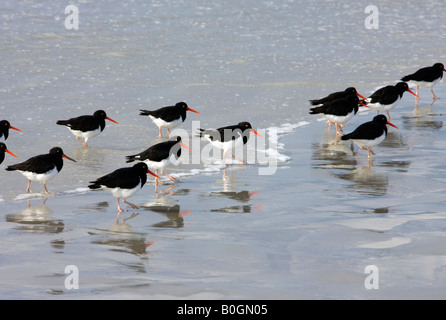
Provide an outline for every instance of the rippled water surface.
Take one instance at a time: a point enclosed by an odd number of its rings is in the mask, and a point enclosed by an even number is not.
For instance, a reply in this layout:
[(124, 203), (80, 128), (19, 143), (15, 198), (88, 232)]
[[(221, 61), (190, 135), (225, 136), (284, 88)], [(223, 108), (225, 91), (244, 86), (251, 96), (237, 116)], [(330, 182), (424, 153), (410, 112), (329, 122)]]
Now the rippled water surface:
[[(392, 113), (392, 122), (398, 126), (375, 151), (374, 162), (350, 144), (336, 143), (333, 129), (328, 132), (322, 119), (309, 113), (308, 100), (354, 85), (364, 96), (424, 66), (446, 61), (444, 12), (446, 4), (441, 1), (395, 1), (375, 4), (379, 12), (379, 29), (365, 28), (367, 1), (124, 1), (79, 1), (79, 30), (65, 29), (65, 3), (3, 0), (0, 4), (0, 117), (24, 132), (11, 131), (6, 144), (20, 159), (8, 155), (0, 167), (0, 297), (6, 299), (97, 299), (118, 298), (171, 299), (346, 299), (445, 298), (446, 277), (445, 160), (446, 135), (443, 127), (446, 90), (442, 81), (434, 88), (439, 99), (433, 103), (429, 89), (421, 89), (418, 112), (412, 95), (406, 93)], [(106, 191), (88, 191), (88, 182), (125, 165), (125, 156), (141, 151), (159, 141), (158, 130), (148, 118), (139, 116), (139, 109), (153, 109), (183, 101), (201, 114), (189, 113), (181, 129), (193, 148), (191, 160), (165, 170), (180, 180), (156, 186), (152, 180), (130, 200), (141, 208), (123, 213), (117, 221), (116, 200)], [(264, 137), (255, 139), (255, 158), (246, 165), (222, 166), (218, 157), (205, 163), (201, 157), (208, 145), (193, 138), (196, 127), (211, 128), (233, 124), (248, 120)], [(46, 152), (57, 145), (78, 162), (65, 161), (63, 169), (48, 185), (51, 195), (44, 195), (42, 185), (32, 182), (32, 194), (25, 194), (26, 179), (18, 173), (5, 171), (6, 166)], [(87, 150), (64, 128), (55, 121), (93, 112), (103, 108), (118, 124), (108, 122), (103, 134), (91, 140)], [(379, 289), (367, 289), (365, 267), (371, 265), (379, 270)], [(372, 112), (358, 114), (344, 129), (347, 133), (376, 114)], [(66, 282), (71, 270), (65, 267), (74, 265), (79, 273), (79, 289), (70, 289)], [(260, 174), (273, 161), (277, 165), (271, 174)]]

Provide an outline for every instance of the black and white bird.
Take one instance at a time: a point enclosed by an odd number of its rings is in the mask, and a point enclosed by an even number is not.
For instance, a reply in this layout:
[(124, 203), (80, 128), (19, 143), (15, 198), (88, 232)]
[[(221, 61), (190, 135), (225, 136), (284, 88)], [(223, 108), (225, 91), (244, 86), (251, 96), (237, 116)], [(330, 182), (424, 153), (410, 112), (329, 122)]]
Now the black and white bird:
[(0, 123), (0, 138), (3, 137), (5, 141), (8, 138), (9, 134), (9, 129), (14, 129), (14, 130), (22, 132), (22, 130), (15, 127), (11, 126), (9, 121), (5, 120), (1, 120)]
[(310, 100), (310, 104), (314, 106), (324, 104), (328, 102), (329, 102), (343, 98), (345, 98), (350, 95), (355, 95), (364, 100), (368, 100), (366, 98), (357, 92), (356, 88), (352, 87), (349, 87), (342, 91), (332, 93), (325, 97), (320, 99), (316, 99)]
[(359, 105), (363, 106), (368, 107), (367, 105), (362, 103), (359, 99), (357, 95), (351, 94), (346, 97), (328, 101), (321, 106), (314, 107), (310, 109), (310, 114), (319, 114), (326, 118), (330, 126), (333, 122), (335, 125), (337, 135), (341, 135), (342, 127), (356, 115), (359, 109)]
[(417, 97), (419, 96), (410, 90), (408, 84), (405, 82), (399, 82), (395, 85), (389, 85), (378, 89), (369, 97), (369, 101), (367, 102), (367, 106), (373, 109), (377, 110), (378, 115), (380, 111), (385, 111), (390, 121), (391, 119), (389, 111), (395, 107), (399, 103), (405, 91), (407, 91)]
[(190, 111), (198, 114), (201, 113), (188, 107), (188, 105), (184, 102), (179, 102), (172, 106), (167, 106), (153, 111), (147, 110), (140, 110), (140, 115), (145, 116), (149, 116), (154, 123), (158, 126), (159, 130), (159, 137), (162, 138), (162, 128), (166, 128), (170, 137), (170, 129), (174, 128), (184, 122), (186, 118), (186, 111)]
[(381, 114), (374, 117), (373, 120), (362, 124), (359, 126), (352, 132), (341, 137), (341, 140), (352, 140), (356, 144), (362, 149), (368, 151), (368, 158), (371, 158), (375, 154), (370, 148), (377, 146), (384, 140), (387, 135), (387, 125), (393, 126), (398, 129), (398, 127), (388, 121), (386, 116)]
[[(227, 165), (225, 159), (227, 153), (232, 151), (232, 149), (239, 147), (247, 143), (250, 136), (250, 131), (261, 137), (263, 137), (254, 130), (249, 122), (241, 122), (236, 125), (232, 125), (223, 127), (216, 129), (199, 129), (199, 136), (209, 141), (211, 145), (215, 147), (223, 150), (223, 165)], [(236, 157), (232, 154), (231, 154), (234, 159)]]
[(0, 143), (0, 164), (4, 161), (5, 157), (5, 153), (7, 153), (17, 158), (18, 158), (17, 156), (7, 149), (7, 147), (5, 143)]
[[(105, 111), (101, 110), (97, 110), (93, 115), (84, 115), (66, 120), (58, 120), (56, 123), (59, 125), (64, 125), (75, 135), (77, 140), (81, 141), (84, 147), (87, 148), (88, 146), (88, 140), (93, 138), (100, 134), (104, 129), (106, 125), (105, 120), (108, 120), (117, 124), (118, 122), (112, 119), (107, 116)], [(80, 138), (84, 138), (83, 142)]]
[(92, 183), (88, 187), (93, 190), (96, 189), (103, 189), (111, 193), (117, 199), (118, 213), (118, 218), (120, 213), (125, 211), (120, 207), (120, 199), (123, 199), (123, 202), (135, 209), (139, 208), (135, 204), (128, 202), (126, 199), (132, 196), (145, 185), (147, 178), (147, 173), (159, 178), (156, 174), (149, 170), (147, 164), (143, 162), (140, 162), (131, 167), (126, 167), (118, 169), (93, 181), (89, 182)]
[[(158, 175), (158, 170), (160, 170), (162, 175), (163, 175), (174, 181), (178, 180), (169, 175), (165, 174), (163, 170), (172, 164), (175, 164), (181, 155), (181, 147), (183, 147), (190, 151), (193, 151), (188, 147), (182, 143), (182, 139), (179, 135), (173, 139), (156, 144), (152, 146), (140, 153), (126, 157), (127, 163), (135, 161), (143, 161)], [(155, 177), (155, 183), (158, 184), (159, 183), (159, 179)]]
[(405, 82), (413, 82), (416, 86), (416, 93), (418, 96), (418, 91), (420, 86), (427, 88), (429, 88), (433, 95), (433, 99), (436, 100), (438, 99), (433, 90), (433, 87), (441, 80), (443, 76), (443, 72), (446, 71), (445, 66), (441, 63), (435, 63), (434, 65), (429, 67), (425, 67), (420, 69), (414, 73), (403, 77), (401, 80)]
[(60, 147), (55, 147), (50, 150), (48, 154), (44, 154), (35, 156), (30, 158), (24, 162), (8, 166), (6, 169), (8, 171), (18, 171), (28, 179), (28, 185), (26, 191), (28, 194), (30, 191), (30, 187), (31, 181), (37, 181), (42, 183), (46, 193), (50, 193), (47, 189), (46, 184), (49, 180), (53, 179), (62, 169), (63, 165), (63, 158), (76, 162), (75, 160), (65, 155)]

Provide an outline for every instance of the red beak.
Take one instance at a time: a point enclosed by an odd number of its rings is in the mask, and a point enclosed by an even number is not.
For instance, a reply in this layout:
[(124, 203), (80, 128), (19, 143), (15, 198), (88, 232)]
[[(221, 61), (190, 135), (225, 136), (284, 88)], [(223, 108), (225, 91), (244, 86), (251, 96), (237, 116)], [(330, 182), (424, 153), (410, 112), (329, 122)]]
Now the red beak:
[(62, 157), (66, 159), (70, 160), (74, 162), (77, 162), (75, 160), (69, 157), (64, 154), (62, 154)]
[(263, 136), (261, 135), (255, 131), (255, 130), (251, 128), (250, 130), (255, 134), (261, 137)]
[(192, 150), (184, 144), (180, 142), (180, 145), (191, 152), (192, 152)]
[(361, 95), (362, 94), (356, 93), (358, 97), (362, 98), (363, 100), (368, 101), (368, 99)]
[(414, 96), (419, 97), (418, 95), (409, 89), (407, 91), (414, 95)]
[(112, 119), (107, 116), (106, 115), (106, 119), (117, 124), (119, 123), (117, 122), (116, 121)]
[(391, 123), (387, 121), (387, 124), (394, 127), (394, 128), (399, 129), (398, 127)]
[(201, 113), (188, 107), (187, 110), (190, 111), (200, 114)]
[(160, 177), (151, 171), (149, 170), (147, 170), (147, 174), (148, 173), (154, 176), (155, 176), (155, 177), (160, 179)]
[(18, 131), (23, 132), (23, 131), (15, 127), (11, 126), (8, 127), (11, 129), (13, 129)]
[(359, 104), (365, 107), (370, 108), (369, 106), (365, 104), (360, 101), (359, 100)]
[(15, 157), (18, 158), (18, 156), (17, 156), (11, 152), (7, 149), (5, 149), (5, 153), (6, 152)]

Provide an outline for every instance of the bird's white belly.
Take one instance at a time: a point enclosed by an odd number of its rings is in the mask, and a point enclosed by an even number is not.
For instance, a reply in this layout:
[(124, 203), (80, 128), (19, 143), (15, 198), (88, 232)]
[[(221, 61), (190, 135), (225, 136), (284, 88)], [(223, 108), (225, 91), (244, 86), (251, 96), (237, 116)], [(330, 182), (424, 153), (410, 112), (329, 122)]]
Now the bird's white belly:
[(131, 189), (116, 188), (112, 188), (104, 187), (104, 189), (110, 192), (111, 192), (112, 195), (117, 198), (121, 198), (125, 199), (130, 197), (134, 195), (141, 187), (139, 183), (138, 186)]
[(41, 182), (44, 183), (50, 180), (55, 177), (58, 173), (58, 172), (55, 166), (52, 170), (46, 173), (38, 174), (32, 172), (24, 171), (19, 171), (21, 174), (25, 176), (28, 180)]
[(370, 103), (366, 104), (371, 108), (380, 111), (388, 111), (392, 109), (398, 104), (401, 99), (402, 98), (398, 98), (394, 103), (388, 105), (384, 105), (380, 103)]
[(180, 116), (178, 119), (171, 122), (167, 122), (159, 118), (156, 118), (152, 116), (149, 116), (152, 120), (158, 127), (169, 128), (169, 129), (172, 128), (176, 127), (182, 123), (182, 119)]
[(243, 145), (243, 137), (240, 133), (236, 133), (239, 135), (236, 139), (224, 142), (216, 140), (211, 140), (209, 136), (207, 135), (203, 136), (215, 147), (223, 150), (226, 152)]
[(374, 147), (375, 146), (379, 145), (385, 139), (386, 135), (384, 134), (381, 135), (381, 136), (372, 140), (364, 139), (352, 139), (352, 141), (362, 148)]
[(89, 139), (95, 137), (100, 134), (101, 131), (99, 126), (97, 130), (85, 132), (79, 130), (75, 130), (71, 129), (68, 127), (69, 130), (76, 136), (80, 138)]
[(324, 116), (327, 120), (333, 123), (343, 124), (346, 123), (352, 119), (355, 114), (354, 113), (353, 111), (345, 116), (341, 116), (331, 115), (329, 114)]
[(159, 162), (155, 161), (148, 160), (144, 160), (144, 161), (148, 166), (150, 168), (156, 170), (162, 170), (169, 166), (172, 162), (172, 160), (171, 158), (175, 156), (171, 155), (168, 159), (165, 159)]
[(409, 81), (418, 86), (419, 86), (427, 88), (432, 88), (439, 82), (441, 78), (438, 78), (432, 82), (418, 81), (411, 80)]

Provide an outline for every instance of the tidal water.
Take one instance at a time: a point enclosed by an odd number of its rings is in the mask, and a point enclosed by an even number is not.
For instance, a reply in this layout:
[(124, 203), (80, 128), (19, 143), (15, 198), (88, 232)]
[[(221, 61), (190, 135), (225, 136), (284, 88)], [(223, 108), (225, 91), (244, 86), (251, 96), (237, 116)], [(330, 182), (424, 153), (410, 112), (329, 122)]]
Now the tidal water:
[[(334, 130), (328, 131), (322, 118), (309, 114), (309, 100), (353, 86), (366, 97), (377, 87), (390, 84), (422, 67), (446, 61), (446, 30), (444, 1), (398, 1), (371, 3), (367, 1), (208, 1), (77, 1), (78, 29), (68, 29), (74, 22), (64, 10), (72, 2), (2, 0), (0, 4), (0, 117), (24, 132), (11, 131), (5, 143), (20, 159), (7, 155), (0, 168), (0, 299), (425, 299), (446, 298), (445, 130), (443, 125), (446, 91), (443, 81), (433, 89), (440, 99), (434, 102), (428, 89), (420, 89), (420, 102), (416, 111), (414, 97), (407, 93), (390, 115), (399, 129), (391, 129), (385, 141), (375, 149), (374, 161), (368, 161), (366, 153), (349, 144), (335, 144)], [(189, 113), (180, 130), (194, 150), (178, 165), (165, 170), (180, 180), (176, 184), (167, 179), (157, 187), (152, 178), (130, 201), (140, 206), (117, 217), (116, 200), (107, 191), (89, 191), (88, 182), (126, 165), (125, 156), (141, 151), (159, 141), (157, 128), (148, 118), (139, 116), (139, 109), (155, 109), (183, 101), (201, 114)], [(225, 165), (206, 143), (193, 137), (196, 127), (215, 128), (247, 120), (263, 137), (252, 141), (249, 163)], [(62, 171), (47, 185), (51, 195), (46, 195), (40, 183), (32, 182), (30, 194), (25, 193), (27, 180), (20, 173), (4, 171), (7, 166), (48, 151), (57, 145), (78, 162), (65, 161)], [(108, 122), (104, 131), (84, 148), (67, 129), (57, 125), (55, 121), (93, 112), (101, 108), (119, 124)], [(357, 114), (343, 131), (348, 132), (375, 115), (375, 111)], [(364, 12), (367, 6), (375, 5), (375, 28), (369, 29), (365, 23), (371, 12)]]

